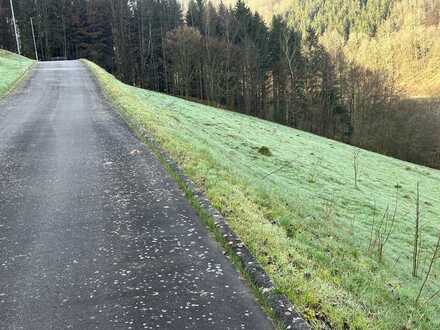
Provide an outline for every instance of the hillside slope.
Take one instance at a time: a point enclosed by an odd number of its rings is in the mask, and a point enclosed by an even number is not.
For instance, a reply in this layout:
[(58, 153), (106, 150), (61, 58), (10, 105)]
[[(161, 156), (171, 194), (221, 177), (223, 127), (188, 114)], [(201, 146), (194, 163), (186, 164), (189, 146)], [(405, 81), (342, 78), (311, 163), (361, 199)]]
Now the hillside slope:
[[(257, 11), (262, 16), (267, 23), (270, 23), (273, 15), (278, 14), (283, 15), (290, 11), (292, 7), (292, 2), (284, 0), (243, 0), (244, 3), (249, 6), (250, 10)], [(225, 4), (224, 5), (233, 7), (237, 2), (237, 0), (210, 0), (211, 3), (217, 6), (221, 3)], [(181, 5), (182, 3), (184, 9), (187, 9), (188, 5), (191, 0), (181, 0)]]
[[(416, 306), (415, 301), (425, 276), (440, 227), (440, 172), (355, 148), (300, 131), (236, 113), (225, 111), (125, 85), (92, 63), (87, 63), (130, 126), (140, 134), (146, 129), (179, 163), (191, 179), (206, 193), (213, 203), (228, 219), (230, 225), (246, 244), (274, 281), (281, 292), (285, 293), (311, 324), (317, 328), (329, 325), (333, 328), (380, 329), (416, 328), (431, 329), (440, 327), (440, 297), (433, 294), (439, 290), (440, 267), (436, 263)], [(417, 183), (420, 183), (420, 208), (423, 227), (420, 266), (417, 279), (411, 276)], [(357, 168), (357, 181), (353, 169)]]
[[(403, 95), (410, 97), (439, 97), (440, 90), (440, 0), (382, 0), (378, 1), (338, 0), (331, 1), (317, 0), (243, 0), (253, 10), (259, 12), (269, 25), (274, 14), (288, 15), (292, 25), (302, 32), (312, 28), (322, 35), (322, 42), (331, 53), (338, 48), (343, 50), (344, 54), (359, 64), (374, 70), (384, 70), (394, 77), (397, 86)], [(234, 0), (226, 0), (222, 3), (232, 6), (238, 1)], [(213, 4), (218, 4), (221, 0), (213, 0)], [(183, 0), (184, 5), (190, 0)]]
[(0, 98), (6, 94), (23, 75), (30, 67), (33, 63), (35, 62), (29, 59), (7, 51), (0, 49)]
[(372, 38), (359, 34), (352, 35), (346, 47), (346, 53), (357, 62), (372, 69), (384, 70), (394, 77), (396, 84), (404, 95), (410, 97), (425, 98), (440, 97), (440, 0), (427, 0), (421, 1), (405, 0), (403, 1), (395, 1), (387, 19), (378, 26), (376, 34)]

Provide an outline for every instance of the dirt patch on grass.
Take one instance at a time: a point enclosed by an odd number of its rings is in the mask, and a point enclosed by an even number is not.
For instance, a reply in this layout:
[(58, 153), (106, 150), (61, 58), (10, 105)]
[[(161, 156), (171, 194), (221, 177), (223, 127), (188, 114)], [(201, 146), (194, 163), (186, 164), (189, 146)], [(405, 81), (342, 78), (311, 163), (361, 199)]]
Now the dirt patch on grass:
[(272, 156), (272, 153), (268, 147), (264, 146), (263, 146), (259, 148), (258, 149), (258, 153), (265, 156), (269, 157)]

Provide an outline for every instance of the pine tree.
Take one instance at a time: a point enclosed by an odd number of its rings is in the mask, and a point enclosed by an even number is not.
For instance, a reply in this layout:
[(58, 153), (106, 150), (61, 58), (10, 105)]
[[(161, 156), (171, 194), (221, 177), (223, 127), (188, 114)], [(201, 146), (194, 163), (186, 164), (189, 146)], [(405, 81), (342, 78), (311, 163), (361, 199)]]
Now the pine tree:
[(12, 15), (10, 9), (10, 5), (8, 0), (0, 0), (0, 48), (12, 50), (16, 51), (15, 41), (13, 37), (14, 33), (12, 23)]

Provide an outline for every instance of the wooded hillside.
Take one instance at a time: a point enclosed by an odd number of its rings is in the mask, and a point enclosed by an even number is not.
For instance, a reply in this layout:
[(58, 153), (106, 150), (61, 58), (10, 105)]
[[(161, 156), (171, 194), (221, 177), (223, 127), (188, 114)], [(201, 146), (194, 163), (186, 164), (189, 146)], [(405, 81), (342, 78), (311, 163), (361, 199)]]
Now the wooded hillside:
[[(273, 13), (287, 15), (290, 23), (303, 32), (312, 27), (319, 35), (327, 35), (322, 42), (329, 48), (345, 46), (346, 55), (354, 57), (360, 64), (373, 68), (385, 69), (396, 75), (396, 81), (403, 92), (410, 96), (424, 97), (436, 96), (440, 95), (440, 0), (377, 0), (373, 1), (343, 0), (326, 1), (322, 0), (269, 0), (265, 1), (257, 0), (246, 0), (251, 9), (259, 11), (266, 20), (270, 21)], [(228, 4), (233, 4), (235, 0), (224, 0)]]

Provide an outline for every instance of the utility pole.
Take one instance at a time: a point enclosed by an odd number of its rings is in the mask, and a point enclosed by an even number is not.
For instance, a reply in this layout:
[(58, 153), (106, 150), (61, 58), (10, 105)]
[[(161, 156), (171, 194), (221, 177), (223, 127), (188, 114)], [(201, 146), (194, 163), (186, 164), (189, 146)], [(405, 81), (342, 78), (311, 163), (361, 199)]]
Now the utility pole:
[(10, 4), (12, 16), (13, 23), (14, 27), (15, 37), (16, 37), (17, 49), (18, 54), (21, 55), (21, 51), (19, 39), (16, 22), (15, 17), (13, 4), (12, 0), (10, 0)]
[(37, 49), (36, 44), (35, 35), (34, 30), (33, 19), (31, 16), (30, 18), (31, 27), (32, 31), (33, 41), (35, 53), (35, 58), (37, 62), (39, 61)]

